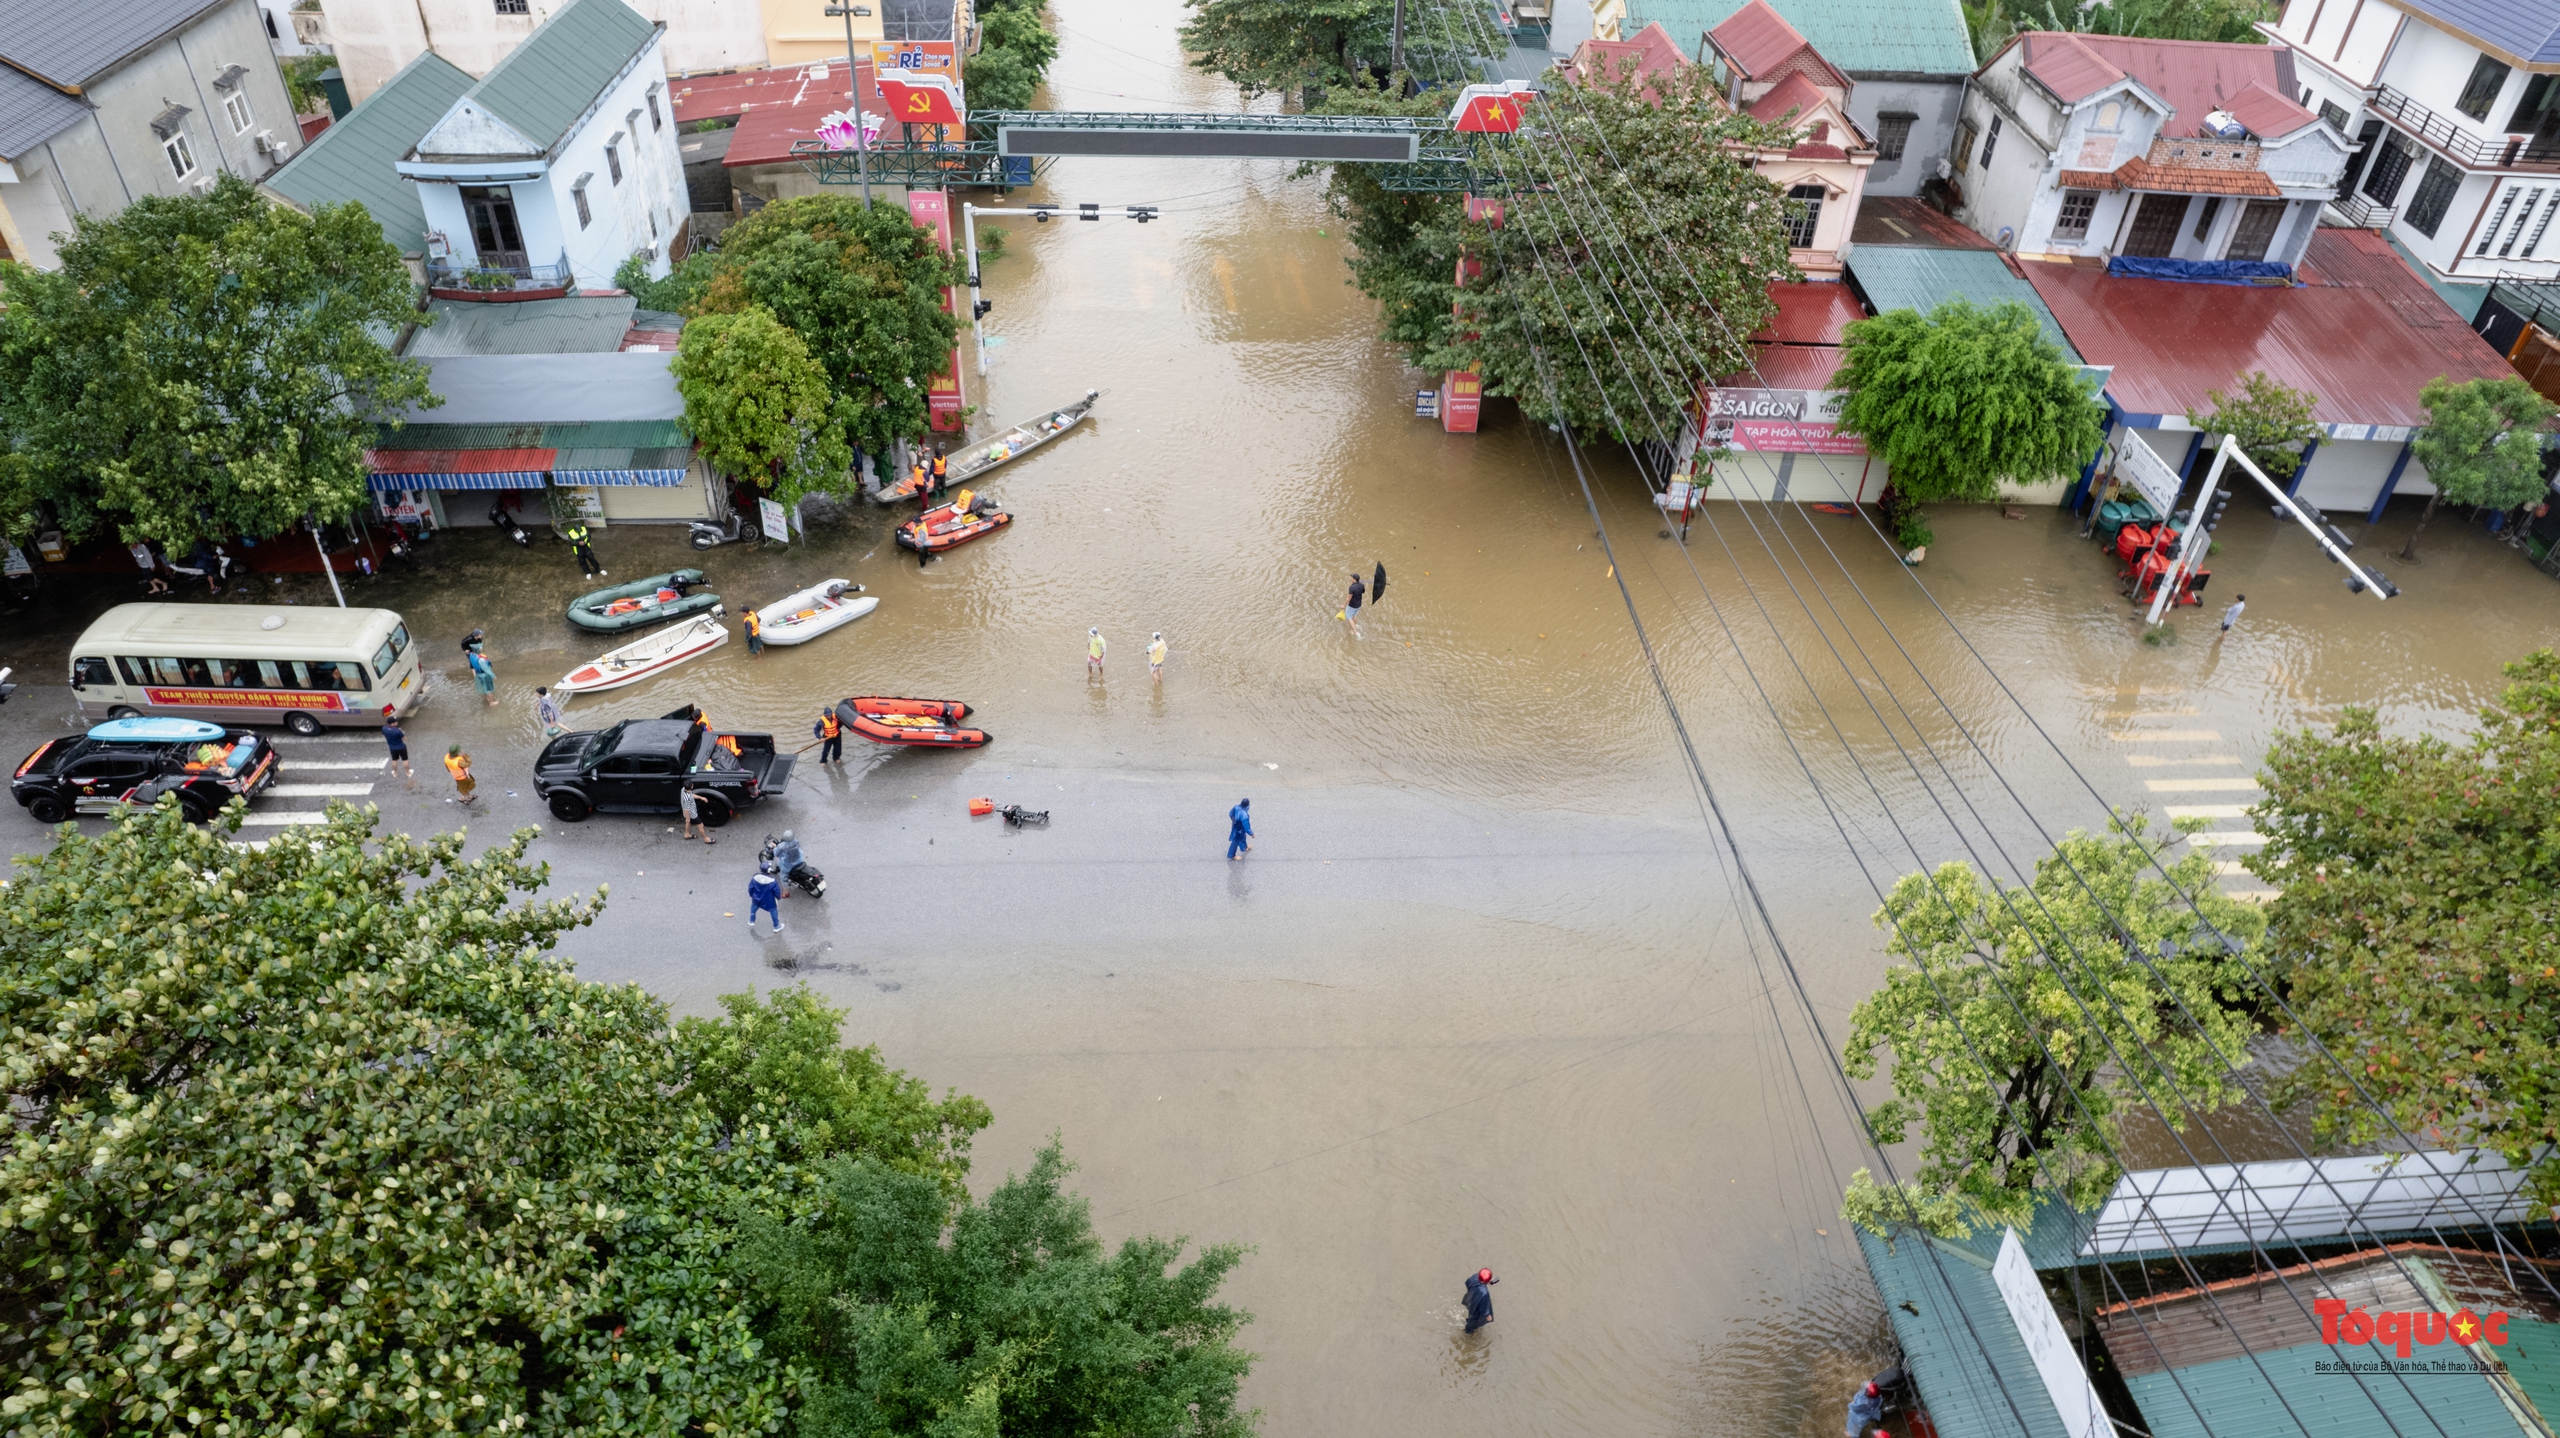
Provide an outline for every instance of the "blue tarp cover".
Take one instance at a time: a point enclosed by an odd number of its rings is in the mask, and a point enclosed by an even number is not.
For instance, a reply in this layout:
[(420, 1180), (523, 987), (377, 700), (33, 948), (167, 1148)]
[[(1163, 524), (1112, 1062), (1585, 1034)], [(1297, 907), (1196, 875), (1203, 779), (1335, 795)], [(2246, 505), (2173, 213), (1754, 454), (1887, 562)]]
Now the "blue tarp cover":
[(2106, 272), (2110, 276), (2235, 285), (2252, 285), (2261, 279), (2276, 279), (2291, 282), (2293, 278), (2292, 266), (2264, 261), (2216, 261), (2116, 256), (2109, 260)]

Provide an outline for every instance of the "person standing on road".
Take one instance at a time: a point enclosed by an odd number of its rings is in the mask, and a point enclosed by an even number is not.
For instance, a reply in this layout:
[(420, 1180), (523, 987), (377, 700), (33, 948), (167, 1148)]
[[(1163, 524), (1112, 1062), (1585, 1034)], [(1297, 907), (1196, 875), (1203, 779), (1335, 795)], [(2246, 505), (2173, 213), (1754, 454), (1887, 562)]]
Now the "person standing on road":
[(443, 761), (453, 779), (458, 800), (466, 806), (476, 803), (474, 791), (475, 781), (471, 771), (471, 760), (458, 743), (450, 747)]
[(1154, 681), (1160, 684), (1162, 677), (1162, 669), (1167, 653), (1167, 646), (1160, 631), (1154, 633), (1146, 652), (1151, 676)]
[(554, 737), (562, 732), (562, 710), (559, 700), (551, 695), (547, 686), (538, 686), (536, 690), (537, 700), (537, 717), (546, 737)]
[(495, 706), (498, 701), (494, 693), (495, 685), (494, 671), (484, 654), (475, 649), (468, 654), (468, 662), (472, 672), (475, 689), (484, 696), (489, 706)]
[(2245, 595), (2235, 594), (2234, 602), (2226, 608), (2221, 620), (2220, 632), (2228, 633), (2240, 619), (2246, 607)]
[(574, 554), (580, 563), (584, 574), (589, 577), (607, 577), (608, 573), (600, 564), (592, 548), (590, 531), (583, 522), (573, 520), (563, 532), (563, 536), (571, 546)]
[(822, 710), (813, 727), (813, 734), (821, 740), (819, 764), (840, 763), (842, 759), (842, 721), (836, 710), (831, 707)]
[(1250, 852), (1254, 832), (1249, 811), (1250, 799), (1245, 797), (1230, 812), (1230, 840), (1227, 858), (1231, 861), (1237, 860), (1242, 852)]
[(1467, 1317), (1465, 1331), (1472, 1334), (1495, 1319), (1489, 1287), (1499, 1282), (1488, 1267), (1468, 1276), (1465, 1285), (1464, 1304)]
[(931, 479), (933, 492), (938, 496), (947, 491), (948, 467), (947, 448), (937, 447), (931, 463)]
[(748, 885), (751, 907), (747, 925), (752, 933), (755, 927), (755, 916), (759, 911), (771, 917), (773, 932), (780, 933), (785, 927), (779, 916), (778, 909), (781, 887), (774, 865), (768, 863), (761, 866)]
[(1088, 630), (1088, 678), (1103, 677), (1107, 647), (1107, 642), (1100, 633), (1098, 626)]
[(762, 621), (756, 610), (749, 608), (741, 610), (741, 619), (750, 656), (760, 656), (765, 646), (761, 637)]
[(708, 832), (708, 825), (701, 822), (699, 815), (699, 799), (696, 791), (690, 786), (679, 787), (678, 801), (684, 827), (681, 839), (689, 841), (695, 837), (698, 829), (701, 840), (707, 845), (717, 843)]
[(414, 776), (404, 731), (398, 722), (396, 710), (387, 704), (383, 709), (384, 719), (381, 731), (389, 750), (388, 761), (390, 771), (413, 782)]
[(1346, 601), (1341, 616), (1346, 620), (1352, 635), (1356, 640), (1360, 637), (1359, 619), (1366, 592), (1366, 587), (1361, 577), (1354, 573), (1351, 578)]

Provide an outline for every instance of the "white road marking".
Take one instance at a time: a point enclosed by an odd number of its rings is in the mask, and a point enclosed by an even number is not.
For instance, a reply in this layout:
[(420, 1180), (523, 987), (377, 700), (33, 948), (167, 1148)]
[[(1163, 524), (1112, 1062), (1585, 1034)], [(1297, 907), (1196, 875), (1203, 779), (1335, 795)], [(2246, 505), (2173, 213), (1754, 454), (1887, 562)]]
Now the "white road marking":
[(2259, 787), (2255, 778), (2238, 777), (2232, 778), (2158, 779), (2144, 781), (2146, 789), (2154, 793), (2220, 791), (2224, 792), (2253, 791)]
[(280, 756), (284, 769), (289, 772), (303, 770), (359, 771), (382, 771), (387, 763), (386, 758), (366, 761), (318, 761), (298, 760), (288, 756)]
[(2242, 818), (2247, 817), (2250, 805), (2192, 805), (2188, 806), (2166, 806), (2164, 812), (2172, 821), (2189, 818), (2208, 819)]
[(265, 792), (266, 797), (306, 797), (353, 796), (370, 794), (375, 786), (371, 784), (303, 784), (281, 783), (269, 787)]
[(2250, 872), (2241, 861), (2215, 861), (2212, 866), (2215, 873), (2219, 875), (2242, 874)]
[(2264, 845), (2269, 842), (2267, 836), (2251, 831), (2200, 831), (2187, 837), (2192, 846), (2199, 847)]
[(2133, 767), (2161, 767), (2185, 765), (2215, 766), (2244, 764), (2249, 761), (2240, 756), (2224, 756), (2220, 755), (2185, 758), (2178, 758), (2149, 754), (2134, 754), (2126, 756), (2126, 762)]
[(2118, 711), (2104, 711), (2097, 717), (2114, 720), (2134, 720), (2169, 717), (2194, 716), (2201, 712), (2198, 708), (2190, 706), (2150, 710)]
[(272, 827), (323, 824), (328, 816), (319, 812), (301, 811), (252, 813), (245, 816), (242, 821), (244, 827)]
[(2188, 741), (2218, 741), (2220, 736), (2216, 730), (2170, 730), (2128, 731), (2113, 733), (2109, 737), (2116, 742), (2127, 743)]

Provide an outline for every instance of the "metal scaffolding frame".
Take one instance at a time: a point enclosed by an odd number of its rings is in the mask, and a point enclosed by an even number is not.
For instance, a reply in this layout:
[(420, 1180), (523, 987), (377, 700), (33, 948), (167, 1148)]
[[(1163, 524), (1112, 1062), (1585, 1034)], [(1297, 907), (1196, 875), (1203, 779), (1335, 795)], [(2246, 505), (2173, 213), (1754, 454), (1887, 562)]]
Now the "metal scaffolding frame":
[[(1193, 157), (1226, 155), (1379, 165), (1382, 187), (1395, 192), (1498, 194), (1508, 192), (1497, 168), (1477, 169), (1475, 150), (1487, 137), (1457, 133), (1447, 122), (1416, 119), (1320, 116), (1035, 111), (970, 114), (964, 139), (954, 141), (902, 126), (895, 137), (885, 131), (866, 154), (872, 178), (910, 188), (1008, 188), (1026, 184), (1063, 154)], [(821, 184), (859, 184), (856, 151), (828, 149), (818, 141), (799, 141), (791, 152)]]

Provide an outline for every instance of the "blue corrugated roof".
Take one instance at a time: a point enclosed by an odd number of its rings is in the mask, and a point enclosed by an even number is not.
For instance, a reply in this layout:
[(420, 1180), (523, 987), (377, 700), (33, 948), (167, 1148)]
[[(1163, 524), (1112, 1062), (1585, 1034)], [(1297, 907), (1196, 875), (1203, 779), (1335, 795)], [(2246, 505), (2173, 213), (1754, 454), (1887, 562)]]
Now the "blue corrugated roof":
[(2540, 64), (2560, 62), (2560, 10), (2538, 0), (2395, 0), (2396, 5), (2437, 21), (2488, 48), (2503, 52), (2509, 59)]
[[(1904, 1355), (1905, 1366), (1939, 1433), (1973, 1438), (2067, 1438), (2067, 1431), (1990, 1275), (1989, 1260), (1960, 1243), (1931, 1239), (1910, 1228), (1897, 1228), (1889, 1239), (1858, 1227), (1855, 1233)], [(1995, 1231), (1986, 1237), (1995, 1250), (2000, 1238)]]
[[(2419, 1372), (2420, 1364), (2462, 1357), (2399, 1360), (2388, 1348), (2311, 1344), (2206, 1363), (2167, 1372), (2125, 1376), (2152, 1438), (2211, 1438), (2215, 1435), (2298, 1433), (2305, 1429), (2324, 1438), (2404, 1438), (2441, 1433), (2448, 1438), (2513, 1438), (2526, 1431), (2501, 1401), (2488, 1378), (2476, 1372)], [(2346, 1361), (2380, 1365), (2385, 1359), (2404, 1363), (2404, 1381), (2378, 1368), (2360, 1373), (2319, 1371), (2318, 1365)]]
[(2036, 314), (2044, 336), (2059, 346), (2073, 365), (2085, 364), (2034, 287), (2011, 271), (1998, 252), (1861, 244), (1853, 249), (1846, 262), (1852, 282), (1878, 312), (1907, 307), (1926, 312), (1945, 299), (1962, 298), (1984, 307), (2008, 301), (2021, 302)]
[[(1855, 77), (1868, 74), (1968, 75), (1977, 67), (1959, 0), (1770, 0), (1777, 12), (1832, 63)], [(1742, 0), (1630, 0), (1620, 33), (1628, 38), (1647, 23), (1660, 22), (1685, 54), (1696, 60), (1703, 36), (1742, 7)]]

